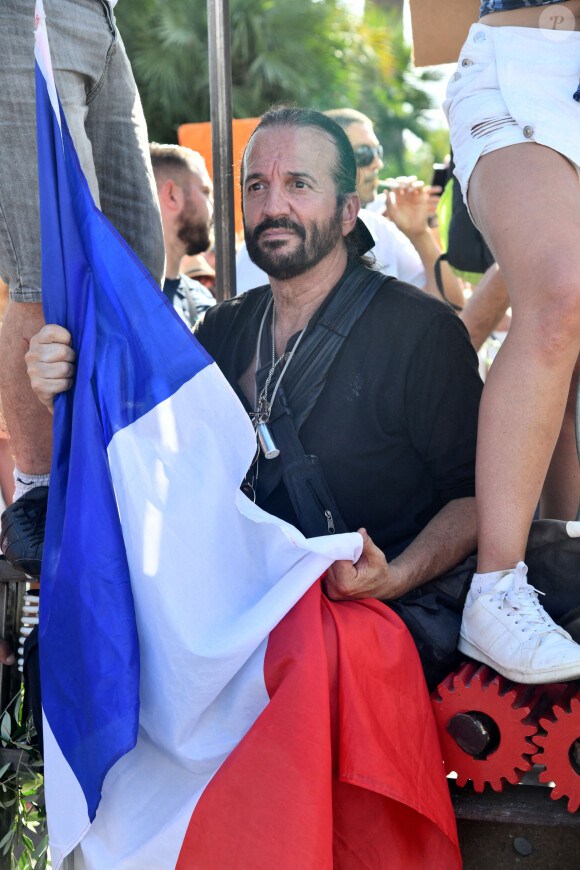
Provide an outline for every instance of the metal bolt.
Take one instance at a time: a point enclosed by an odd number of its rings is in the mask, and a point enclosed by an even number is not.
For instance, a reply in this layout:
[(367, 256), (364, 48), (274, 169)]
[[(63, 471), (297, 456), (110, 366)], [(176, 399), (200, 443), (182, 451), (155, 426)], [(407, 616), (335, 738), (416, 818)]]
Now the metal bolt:
[(478, 716), (473, 713), (458, 713), (451, 718), (447, 725), (447, 730), (462, 750), (472, 757), (478, 756), (487, 749), (491, 740), (491, 736), (483, 721)]
[(532, 854), (533, 848), (530, 842), (526, 838), (522, 837), (518, 837), (514, 839), (513, 845), (515, 852), (519, 855), (526, 857)]

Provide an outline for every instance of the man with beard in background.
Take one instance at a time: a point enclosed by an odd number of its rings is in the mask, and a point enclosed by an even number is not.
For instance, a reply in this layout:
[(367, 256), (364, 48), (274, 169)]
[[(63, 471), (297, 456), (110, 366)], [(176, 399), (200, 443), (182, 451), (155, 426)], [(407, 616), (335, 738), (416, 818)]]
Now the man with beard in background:
[(184, 255), (193, 256), (207, 250), (210, 246), (210, 234), (213, 221), (213, 186), (203, 158), (199, 153), (178, 145), (161, 145), (153, 142), (150, 146), (150, 152), (160, 205), (166, 253), (166, 275), (163, 290), (182, 318), (192, 329), (199, 316), (215, 303), (213, 295), (204, 285), (180, 272), (180, 263)]

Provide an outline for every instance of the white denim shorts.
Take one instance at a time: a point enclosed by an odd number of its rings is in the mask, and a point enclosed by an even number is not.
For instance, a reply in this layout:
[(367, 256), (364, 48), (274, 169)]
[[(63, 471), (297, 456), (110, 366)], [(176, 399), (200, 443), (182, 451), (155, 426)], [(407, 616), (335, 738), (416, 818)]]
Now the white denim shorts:
[(443, 107), (448, 119), (456, 173), (466, 202), (470, 176), (479, 158), (486, 153), (514, 144), (534, 142), (554, 149), (567, 158), (580, 173), (580, 103), (572, 99), (580, 80), (580, 31), (554, 32), (537, 28), (485, 25), (480, 22), (472, 25), (467, 39), (461, 51), (456, 70), (449, 82)]

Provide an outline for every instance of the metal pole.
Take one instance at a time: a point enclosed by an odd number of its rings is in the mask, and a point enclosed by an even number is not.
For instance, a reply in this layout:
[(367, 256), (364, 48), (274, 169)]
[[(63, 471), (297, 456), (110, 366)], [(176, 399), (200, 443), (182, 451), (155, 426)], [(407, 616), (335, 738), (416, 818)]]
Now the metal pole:
[(216, 296), (218, 300), (234, 296), (236, 292), (235, 261), (235, 230), (233, 172), (231, 65), (229, 0), (208, 0), (208, 25), (210, 92), (210, 115), (212, 135), (212, 155), (215, 213), (215, 246)]

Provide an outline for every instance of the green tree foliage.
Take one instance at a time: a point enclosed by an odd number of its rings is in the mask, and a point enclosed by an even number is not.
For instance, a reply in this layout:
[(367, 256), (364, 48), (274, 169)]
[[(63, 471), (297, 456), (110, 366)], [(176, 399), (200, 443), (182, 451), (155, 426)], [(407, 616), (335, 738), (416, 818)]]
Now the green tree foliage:
[(366, 74), (361, 77), (359, 93), (359, 107), (373, 120), (376, 133), (385, 150), (385, 169), (382, 176), (404, 174), (408, 170), (403, 132), (407, 130), (428, 144), (432, 136), (428, 121), (428, 113), (434, 106), (433, 99), (425, 89), (425, 83), (439, 80), (439, 73), (429, 69), (418, 72), (413, 68), (411, 47), (404, 39), (402, 17), (394, 10), (385, 10), (367, 0), (364, 18), (360, 26), (360, 38), (367, 48), (369, 56)]
[[(275, 101), (315, 105), (334, 102), (349, 74), (343, 52), (344, 43), (350, 40), (351, 19), (336, 0), (294, 0), (284, 3), (274, 0), (230, 0), (233, 111), (235, 117), (257, 116)], [(124, 2), (118, 5), (117, 19), (138, 83), (152, 137), (161, 141), (175, 141), (177, 126), (185, 121), (207, 121), (210, 117), (206, 3), (189, 0), (140, 0), (139, 3)]]
[[(367, 0), (364, 19), (355, 19), (339, 0), (230, 0), (233, 117), (257, 117), (272, 104), (287, 102), (322, 109), (352, 106), (371, 116), (387, 154), (386, 169), (400, 174), (406, 169), (402, 131), (407, 128), (424, 140), (427, 131), (423, 115), (432, 102), (421, 86), (426, 74), (419, 77), (412, 72), (410, 48), (404, 42), (401, 19), (397, 11), (380, 9)], [(152, 140), (176, 142), (177, 128), (183, 122), (207, 121), (210, 117), (206, 2), (187, 0), (124, 0), (116, 8), (118, 22), (139, 86)]]

